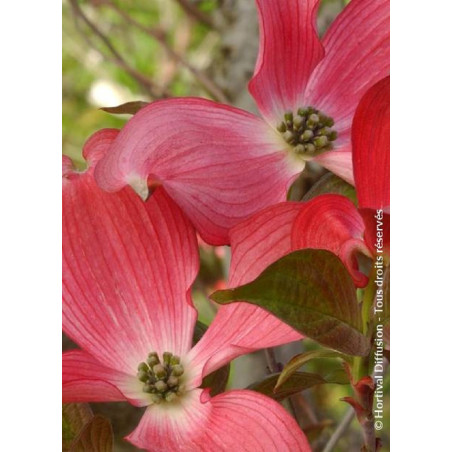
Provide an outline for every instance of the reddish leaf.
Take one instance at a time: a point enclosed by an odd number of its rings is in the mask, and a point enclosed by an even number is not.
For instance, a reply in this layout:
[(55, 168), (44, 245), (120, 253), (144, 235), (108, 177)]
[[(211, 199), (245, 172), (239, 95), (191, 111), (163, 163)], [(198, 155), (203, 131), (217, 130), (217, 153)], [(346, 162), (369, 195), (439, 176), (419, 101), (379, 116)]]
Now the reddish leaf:
[(362, 322), (353, 282), (347, 270), (338, 257), (329, 251), (306, 249), (288, 254), (265, 269), (254, 281), (236, 288), (215, 292), (210, 298), (221, 304), (227, 304), (237, 301), (246, 301), (266, 309), (303, 334), (326, 346), (350, 355), (367, 356), (370, 348), (370, 342), (362, 333)]
[(62, 434), (63, 440), (63, 450), (68, 450), (73, 440), (80, 432), (83, 428), (93, 417), (92, 411), (89, 405), (84, 403), (71, 403), (67, 404), (64, 404), (62, 410), (62, 424), (63, 430)]
[(148, 104), (148, 102), (140, 101), (131, 101), (133, 102), (128, 102), (115, 107), (105, 107), (99, 108), (107, 113), (114, 114), (128, 114), (132, 115), (136, 114), (139, 110)]
[(95, 415), (84, 427), (72, 444), (68, 452), (113, 452), (113, 432), (111, 424), (109, 420), (99, 415)]

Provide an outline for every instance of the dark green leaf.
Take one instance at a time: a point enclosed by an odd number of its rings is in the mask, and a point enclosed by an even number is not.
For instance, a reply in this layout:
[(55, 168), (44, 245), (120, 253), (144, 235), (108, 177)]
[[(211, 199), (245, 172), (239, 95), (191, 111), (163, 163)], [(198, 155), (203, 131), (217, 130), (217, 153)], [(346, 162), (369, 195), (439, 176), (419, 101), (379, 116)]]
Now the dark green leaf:
[(305, 335), (326, 346), (350, 355), (367, 356), (370, 349), (370, 342), (362, 333), (362, 322), (354, 285), (349, 273), (338, 257), (329, 251), (306, 249), (293, 252), (272, 264), (250, 283), (234, 289), (218, 291), (211, 295), (211, 299), (221, 304), (228, 304), (235, 301), (245, 301), (263, 307)]
[(79, 434), (74, 440), (69, 450), (71, 452), (84, 452), (88, 451), (93, 452), (113, 452), (113, 430), (110, 421), (104, 417), (96, 414), (83, 428)]
[(307, 201), (319, 195), (324, 194), (339, 194), (345, 196), (351, 200), (357, 206), (357, 201), (356, 192), (353, 186), (349, 184), (337, 176), (331, 173), (327, 173), (319, 179), (315, 185), (306, 193), (302, 200)]
[(133, 115), (137, 113), (140, 109), (148, 105), (148, 102), (140, 101), (131, 101), (133, 102), (128, 102), (118, 106), (114, 107), (105, 107), (99, 108), (107, 113), (114, 114), (128, 114)]
[(276, 390), (293, 374), (302, 366), (308, 362), (313, 359), (326, 358), (339, 358), (346, 361), (351, 362), (351, 357), (335, 351), (331, 350), (321, 349), (310, 351), (295, 356), (286, 364), (284, 368), (281, 372), (279, 379), (276, 385)]
[(195, 325), (195, 329), (194, 329), (192, 346), (196, 345), (196, 343), (200, 340), (207, 330), (208, 326), (203, 323), (199, 321), (197, 321)]
[(266, 377), (262, 380), (247, 387), (247, 389), (253, 390), (269, 396), (278, 401), (312, 387), (321, 384), (331, 383), (344, 384), (343, 378), (340, 378), (336, 381), (334, 376), (327, 377), (323, 377), (317, 374), (304, 372), (294, 372), (276, 391), (275, 386), (281, 373), (272, 374)]
[(221, 393), (225, 391), (229, 377), (230, 367), (229, 363), (208, 375), (203, 379), (201, 386), (203, 388), (210, 388), (210, 394), (212, 397)]

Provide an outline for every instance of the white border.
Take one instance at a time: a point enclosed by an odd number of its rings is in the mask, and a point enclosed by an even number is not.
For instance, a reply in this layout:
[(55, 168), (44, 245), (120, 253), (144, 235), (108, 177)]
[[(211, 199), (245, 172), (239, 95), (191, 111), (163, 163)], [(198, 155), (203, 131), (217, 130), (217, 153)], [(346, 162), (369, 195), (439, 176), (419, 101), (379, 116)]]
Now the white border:
[[(1, 271), (0, 324), (2, 367), (0, 378), (2, 393), (2, 446), (3, 450), (26, 451), (32, 449), (61, 450), (60, 402), (61, 240), (60, 164), (61, 134), (61, 4), (57, 2), (6, 2), (2, 7), (2, 26), (0, 30), (2, 69), (0, 73), (2, 130), (0, 193), (1, 197)], [(450, 37), (452, 10), (450, 2), (402, 1), (393, 0), (391, 13), (392, 131), (391, 187), (392, 287), (391, 446), (396, 450), (444, 450), (450, 429), (449, 348), (452, 316), (449, 284), (452, 278), (450, 269), (452, 220), (449, 213), (452, 181), (450, 135), (452, 116)]]
[(2, 435), (1, 448), (6, 451), (61, 450), (61, 186), (61, 2), (19, 1), (3, 3), (1, 8), (0, 47), (1, 62), (0, 81), (1, 149), (0, 157), (1, 167), (0, 183), (1, 203), (1, 253), (0, 332), (1, 362), (0, 381), (2, 408)]
[(452, 20), (451, 2), (403, 1), (392, 0), (391, 11), (391, 190), (391, 251), (392, 271), (391, 304), (392, 348), (391, 384), (391, 445), (394, 451), (439, 451), (448, 449), (450, 428), (450, 346), (452, 327), (451, 293), (448, 285), (452, 282), (451, 267), (451, 243), (452, 219), (450, 214), (452, 178), (451, 164), (452, 147), (449, 136), (452, 125), (452, 67), (450, 55)]

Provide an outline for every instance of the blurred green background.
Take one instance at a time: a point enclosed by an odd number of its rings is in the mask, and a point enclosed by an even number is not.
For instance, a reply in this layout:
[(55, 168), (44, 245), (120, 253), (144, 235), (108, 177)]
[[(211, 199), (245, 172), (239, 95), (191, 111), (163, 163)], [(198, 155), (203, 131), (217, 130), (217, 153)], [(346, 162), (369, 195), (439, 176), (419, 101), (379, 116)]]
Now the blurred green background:
[[(79, 162), (82, 145), (90, 134), (103, 127), (122, 127), (127, 116), (116, 116), (100, 111), (99, 107), (114, 106), (133, 100), (149, 101), (157, 98), (171, 96), (203, 96), (216, 98), (221, 97), (222, 92), (211, 79), (208, 72), (220, 40), (219, 32), (186, 12), (176, 0), (141, 0), (121, 2), (104, 0), (82, 1), (77, 2), (64, 0), (63, 8), (63, 152)], [(218, 6), (214, 0), (192, 3), (211, 22), (210, 13)], [(223, 101), (227, 100), (223, 94)]]
[[(96, 130), (107, 127), (121, 127), (130, 116), (109, 114), (99, 109), (138, 100), (147, 101), (170, 96), (202, 96), (227, 103), (256, 112), (254, 103), (247, 91), (247, 83), (252, 75), (258, 48), (258, 34), (257, 17), (253, 0), (141, 0), (129, 1), (107, 0), (63, 0), (63, 153), (70, 156), (78, 167), (84, 167), (81, 153), (84, 141)], [(350, 390), (345, 386), (324, 385), (304, 392), (298, 403), (301, 408), (302, 426), (311, 438), (314, 451), (321, 451), (337, 424), (349, 408), (340, 398), (350, 394)], [(206, 297), (227, 278), (228, 248), (201, 247), (202, 268), (194, 291), (195, 302), (200, 311), (200, 319), (207, 324), (211, 321), (215, 310)], [(115, 452), (138, 450), (121, 438), (135, 427), (143, 411), (124, 404), (92, 404), (93, 411), (107, 416), (112, 422), (115, 435)], [(228, 386), (232, 388), (243, 388), (269, 373), (265, 356), (260, 352), (237, 359), (233, 364)], [(321, 34), (347, 2), (342, 0), (322, 1), (318, 22)], [(333, 450), (341, 452), (359, 451), (361, 442), (360, 429), (354, 420), (349, 429)], [(277, 349), (277, 361), (283, 364), (293, 355), (317, 347), (308, 339), (301, 343)], [(312, 167), (297, 181), (295, 198), (299, 199), (324, 172)], [(317, 360), (302, 370), (324, 374), (334, 370), (336, 364), (333, 360), (321, 361)], [(384, 451), (389, 451), (389, 398), (385, 403)], [(64, 337), (63, 348), (70, 348), (75, 345)], [(386, 393), (389, 389), (389, 374), (386, 378)]]

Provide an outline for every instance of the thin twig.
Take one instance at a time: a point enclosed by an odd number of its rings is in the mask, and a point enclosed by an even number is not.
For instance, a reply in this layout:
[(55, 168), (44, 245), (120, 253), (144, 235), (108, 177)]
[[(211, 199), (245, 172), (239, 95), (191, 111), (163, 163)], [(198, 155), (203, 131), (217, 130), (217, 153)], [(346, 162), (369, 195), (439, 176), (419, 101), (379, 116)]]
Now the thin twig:
[(136, 80), (146, 91), (151, 97), (156, 98), (167, 97), (170, 93), (164, 92), (157, 87), (145, 76), (137, 71), (126, 62), (107, 37), (99, 29), (85, 14), (76, 0), (70, 0), (70, 3), (76, 17), (80, 17), (83, 21), (104, 44), (107, 47), (111, 54), (114, 62)]
[(308, 418), (310, 423), (315, 424), (318, 422), (317, 416), (312, 408), (306, 399), (301, 392), (288, 397), (297, 413), (299, 409), (304, 418)]
[(127, 22), (140, 30), (159, 42), (169, 56), (175, 61), (180, 64), (192, 73), (192, 74), (213, 98), (223, 103), (227, 103), (228, 99), (220, 88), (209, 78), (201, 71), (194, 67), (168, 44), (166, 33), (161, 30), (152, 29), (145, 26), (136, 20), (120, 8), (110, 0), (105, 0), (103, 3), (111, 8)]
[(186, 13), (193, 17), (207, 26), (213, 29), (216, 27), (213, 22), (209, 16), (205, 14), (187, 0), (176, 0), (177, 2)]
[(274, 350), (271, 348), (265, 348), (264, 351), (265, 356), (268, 368), (269, 368), (269, 372), (270, 374), (279, 372), (280, 370), (277, 362), (276, 359)]
[(325, 447), (322, 452), (331, 452), (339, 440), (345, 432), (349, 426), (353, 419), (355, 415), (354, 409), (351, 406), (346, 413), (344, 417), (338, 425), (336, 429), (333, 433)]
[[(268, 369), (270, 374), (276, 373), (281, 371), (280, 365), (278, 363), (276, 359), (275, 353), (273, 348), (267, 348), (263, 350), (266, 360)], [(297, 410), (298, 405), (294, 397), (295, 396), (291, 396), (286, 399), (286, 407), (298, 424), (300, 425), (300, 421), (298, 417)]]

